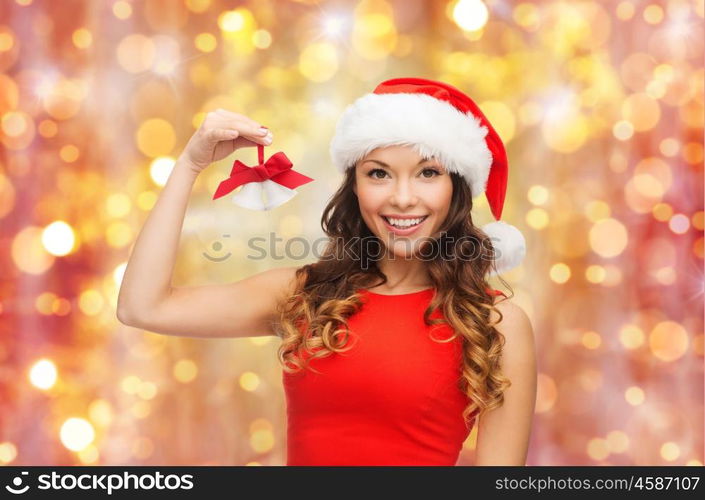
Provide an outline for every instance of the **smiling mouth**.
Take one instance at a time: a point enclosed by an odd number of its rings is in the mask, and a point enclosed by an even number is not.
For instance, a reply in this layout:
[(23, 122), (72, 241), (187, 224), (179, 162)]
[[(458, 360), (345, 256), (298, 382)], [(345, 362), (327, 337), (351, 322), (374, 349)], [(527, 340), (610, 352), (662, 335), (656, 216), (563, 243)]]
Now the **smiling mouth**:
[(414, 228), (422, 224), (428, 217), (428, 215), (421, 217), (418, 223), (411, 225), (398, 225), (392, 224), (388, 217), (384, 217), (386, 216), (381, 216), (385, 221), (387, 224), (395, 228), (396, 229), (404, 230)]

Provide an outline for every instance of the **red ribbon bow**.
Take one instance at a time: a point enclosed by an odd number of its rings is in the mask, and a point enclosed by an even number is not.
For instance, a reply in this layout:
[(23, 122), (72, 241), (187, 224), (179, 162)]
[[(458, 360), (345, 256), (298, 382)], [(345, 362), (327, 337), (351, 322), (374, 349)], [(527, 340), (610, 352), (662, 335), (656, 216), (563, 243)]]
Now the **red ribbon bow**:
[(258, 143), (258, 166), (250, 167), (235, 159), (229, 178), (222, 181), (219, 185), (213, 197), (214, 200), (229, 193), (239, 186), (245, 184), (252, 182), (262, 182), (266, 180), (271, 180), (290, 189), (293, 189), (299, 186), (315, 180), (311, 178), (293, 170), (293, 164), (283, 152), (279, 152), (270, 157), (265, 163), (264, 161), (264, 146)]

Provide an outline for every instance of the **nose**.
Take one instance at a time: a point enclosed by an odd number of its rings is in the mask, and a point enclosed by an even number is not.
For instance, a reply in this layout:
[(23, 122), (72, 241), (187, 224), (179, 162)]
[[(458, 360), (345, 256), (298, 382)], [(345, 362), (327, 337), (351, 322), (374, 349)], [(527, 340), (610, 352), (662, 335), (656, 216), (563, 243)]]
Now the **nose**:
[(390, 199), (390, 204), (403, 209), (414, 206), (418, 201), (411, 182), (407, 179), (402, 178), (396, 183)]

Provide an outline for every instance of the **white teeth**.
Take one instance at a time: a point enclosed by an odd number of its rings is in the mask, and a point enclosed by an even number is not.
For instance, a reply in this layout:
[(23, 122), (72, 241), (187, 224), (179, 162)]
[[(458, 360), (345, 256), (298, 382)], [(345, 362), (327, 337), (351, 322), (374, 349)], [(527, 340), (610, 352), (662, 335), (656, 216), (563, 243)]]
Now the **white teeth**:
[(414, 219), (401, 219), (385, 218), (390, 224), (396, 227), (405, 228), (413, 226), (418, 224), (426, 218), (424, 217), (420, 218)]

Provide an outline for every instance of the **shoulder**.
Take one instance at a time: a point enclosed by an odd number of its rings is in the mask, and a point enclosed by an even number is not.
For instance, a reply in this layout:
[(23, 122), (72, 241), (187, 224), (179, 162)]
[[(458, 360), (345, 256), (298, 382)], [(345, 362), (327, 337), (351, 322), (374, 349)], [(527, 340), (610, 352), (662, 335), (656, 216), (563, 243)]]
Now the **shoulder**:
[(523, 357), (534, 353), (534, 331), (529, 317), (524, 309), (511, 299), (497, 297), (495, 301), (495, 307), (501, 314), (501, 320), (494, 310), (490, 316), (492, 322), (498, 322), (495, 327), (505, 338), (505, 353), (509, 356), (516, 353)]
[(294, 266), (292, 267), (283, 267), (273, 268), (267, 271), (268, 280), (271, 285), (271, 292), (280, 299), (287, 298), (295, 293), (297, 282), (296, 274), (299, 268)]

